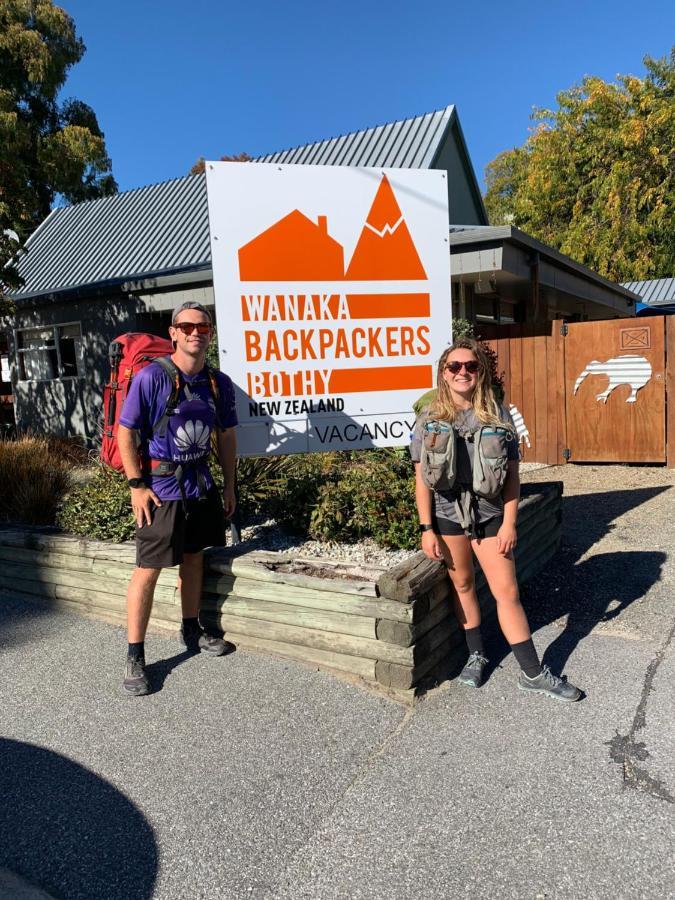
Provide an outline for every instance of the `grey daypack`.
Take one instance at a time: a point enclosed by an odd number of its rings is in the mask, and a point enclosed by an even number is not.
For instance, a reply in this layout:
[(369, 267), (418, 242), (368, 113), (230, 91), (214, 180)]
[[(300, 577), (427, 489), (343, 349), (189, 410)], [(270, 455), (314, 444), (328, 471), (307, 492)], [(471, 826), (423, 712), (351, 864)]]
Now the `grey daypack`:
[[(470, 437), (474, 445), (472, 476), (472, 490), (476, 495), (492, 500), (501, 494), (506, 478), (508, 457), (507, 441), (517, 439), (513, 430), (505, 423), (504, 427), (482, 424)], [(426, 486), (435, 491), (449, 491), (454, 487), (456, 478), (457, 432), (451, 423), (425, 415), (422, 424), (422, 438), (420, 458), (421, 477)]]

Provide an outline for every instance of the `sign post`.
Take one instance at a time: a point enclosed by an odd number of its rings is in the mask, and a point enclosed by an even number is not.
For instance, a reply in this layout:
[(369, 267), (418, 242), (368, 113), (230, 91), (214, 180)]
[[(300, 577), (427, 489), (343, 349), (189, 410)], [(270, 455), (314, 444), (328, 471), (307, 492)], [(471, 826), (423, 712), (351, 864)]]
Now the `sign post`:
[(414, 420), (411, 404), (435, 383), (435, 363), (451, 339), (451, 306), (446, 173), (433, 170), (382, 169), (219, 162), (206, 162), (214, 287), (221, 367), (236, 383), (240, 451), (245, 456), (407, 445)]

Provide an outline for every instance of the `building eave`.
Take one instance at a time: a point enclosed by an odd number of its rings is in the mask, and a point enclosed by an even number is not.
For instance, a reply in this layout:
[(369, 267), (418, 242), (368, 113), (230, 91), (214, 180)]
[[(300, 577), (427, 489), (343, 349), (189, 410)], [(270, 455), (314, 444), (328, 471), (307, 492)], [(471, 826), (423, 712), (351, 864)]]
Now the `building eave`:
[(466, 230), (450, 232), (450, 240), (451, 254), (466, 252), (484, 247), (500, 245), (507, 242), (527, 250), (555, 263), (560, 267), (635, 303), (640, 302), (641, 297), (620, 284), (609, 280), (544, 243), (513, 226), (490, 226), (482, 228), (467, 228)]

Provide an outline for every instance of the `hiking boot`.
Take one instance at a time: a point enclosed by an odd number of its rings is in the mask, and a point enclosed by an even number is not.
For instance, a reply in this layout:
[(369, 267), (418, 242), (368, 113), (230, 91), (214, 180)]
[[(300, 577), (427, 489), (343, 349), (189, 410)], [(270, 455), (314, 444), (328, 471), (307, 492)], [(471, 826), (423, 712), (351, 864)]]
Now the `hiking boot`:
[(150, 694), (150, 685), (145, 670), (145, 663), (144, 659), (128, 657), (126, 664), (126, 671), (123, 683), (123, 688), (126, 693), (135, 696), (140, 696)]
[(480, 687), (482, 683), (483, 670), (488, 662), (487, 658), (481, 655), (478, 651), (474, 651), (469, 657), (458, 678), (461, 683), (474, 688)]
[(573, 702), (580, 699), (582, 692), (576, 687), (562, 678), (553, 675), (548, 666), (544, 666), (541, 673), (534, 678), (530, 678), (521, 671), (518, 681), (518, 687), (522, 690), (535, 693), (541, 693), (558, 700), (566, 702)]
[(179, 643), (189, 651), (195, 653), (203, 652), (211, 656), (223, 656), (227, 651), (228, 647), (233, 646), (226, 643), (222, 638), (211, 635), (204, 631), (200, 626), (196, 629), (190, 629), (186, 634), (182, 625), (179, 632)]

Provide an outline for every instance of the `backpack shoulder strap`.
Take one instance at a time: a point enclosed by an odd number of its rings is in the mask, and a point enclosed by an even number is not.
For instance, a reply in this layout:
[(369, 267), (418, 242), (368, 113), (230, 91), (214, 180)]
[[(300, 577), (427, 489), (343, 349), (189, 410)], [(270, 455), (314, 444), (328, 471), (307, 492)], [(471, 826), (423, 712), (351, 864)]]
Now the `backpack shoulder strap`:
[(218, 407), (220, 396), (220, 390), (215, 371), (210, 366), (206, 365), (204, 369), (214, 404), (215, 417), (216, 421), (216, 427), (222, 431), (222, 427)]
[(165, 403), (164, 410), (153, 431), (160, 436), (165, 436), (169, 418), (179, 401), (181, 392), (183, 385), (183, 380), (180, 371), (170, 357), (157, 357), (154, 361), (168, 376), (171, 382), (172, 387)]

